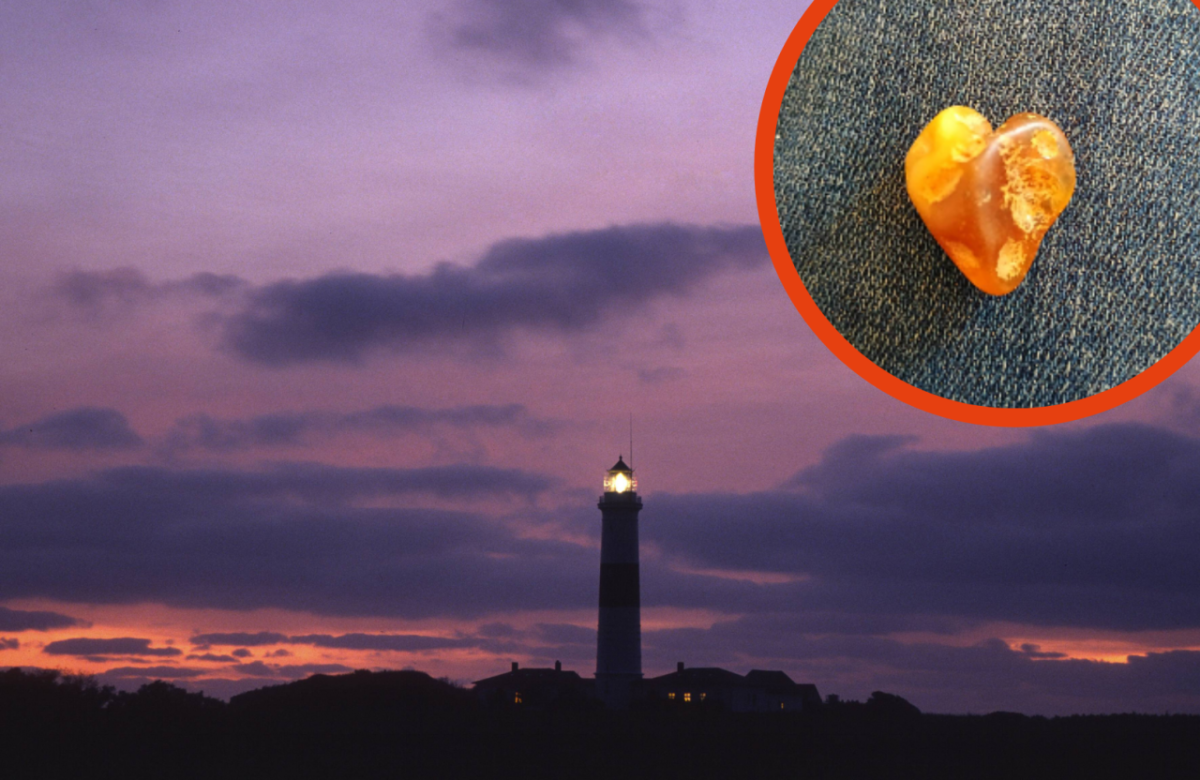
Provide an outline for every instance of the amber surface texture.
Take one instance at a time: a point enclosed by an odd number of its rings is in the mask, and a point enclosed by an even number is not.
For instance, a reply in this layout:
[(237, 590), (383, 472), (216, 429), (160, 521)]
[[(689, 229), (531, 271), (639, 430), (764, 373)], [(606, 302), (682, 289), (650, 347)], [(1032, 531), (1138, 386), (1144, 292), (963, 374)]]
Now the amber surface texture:
[(1044, 235), (1069, 203), (1076, 183), (1073, 153), (1063, 132), (1050, 119), (1031, 113), (1016, 114), (994, 131), (986, 118), (970, 108), (955, 105), (939, 113), (921, 132), (908, 152), (905, 162), (907, 189), (914, 206), (940, 246), (976, 288), (993, 295), (1006, 295), (1020, 284), (1032, 264)]

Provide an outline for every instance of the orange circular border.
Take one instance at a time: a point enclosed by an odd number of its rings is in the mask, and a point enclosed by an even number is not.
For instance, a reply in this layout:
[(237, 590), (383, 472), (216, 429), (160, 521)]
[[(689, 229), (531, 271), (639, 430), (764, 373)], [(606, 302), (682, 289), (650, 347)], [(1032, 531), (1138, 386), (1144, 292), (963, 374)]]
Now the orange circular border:
[[(924, 411), (954, 420), (983, 425), (1019, 427), (1057, 424), (1083, 418), (1106, 411), (1134, 398), (1156, 386), (1188, 362), (1200, 349), (1200, 327), (1195, 328), (1175, 349), (1136, 376), (1113, 388), (1082, 399), (1052, 406), (1029, 408), (998, 408), (981, 406), (950, 400), (913, 386), (882, 369), (851, 345), (822, 313), (804, 286), (787, 247), (778, 214), (774, 184), (774, 144), (780, 110), (789, 79), (807, 42), (837, 0), (813, 0), (788, 38), (777, 60), (766, 89), (758, 122), (754, 159), (756, 195), (760, 220), (769, 253), (783, 285), (796, 308), (825, 345), (859, 376), (894, 398)], [(1200, 0), (1191, 1), (1200, 9)]]

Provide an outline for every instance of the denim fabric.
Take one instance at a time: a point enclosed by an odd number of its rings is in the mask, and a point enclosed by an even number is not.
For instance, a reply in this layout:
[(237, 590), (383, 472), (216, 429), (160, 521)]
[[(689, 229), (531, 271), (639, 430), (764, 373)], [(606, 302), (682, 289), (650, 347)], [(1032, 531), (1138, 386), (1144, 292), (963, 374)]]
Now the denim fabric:
[[(823, 313), (853, 345), (882, 368), (908, 383), (947, 398), (990, 407), (1042, 407), (1087, 397), (1131, 378), (1171, 351), (1200, 321), (1200, 10), (1189, 0), (980, 0), (840, 0), (813, 35), (800, 57), (783, 100), (775, 149), (775, 189), (784, 236), (801, 279)], [(936, 244), (907, 197), (903, 169), (906, 152), (924, 125), (946, 106), (972, 106), (997, 126), (1011, 115), (1028, 111), (1048, 116), (1063, 129), (1076, 155), (1077, 187), (1071, 203), (1050, 230), (1024, 283), (1010, 295), (994, 298), (975, 289)]]

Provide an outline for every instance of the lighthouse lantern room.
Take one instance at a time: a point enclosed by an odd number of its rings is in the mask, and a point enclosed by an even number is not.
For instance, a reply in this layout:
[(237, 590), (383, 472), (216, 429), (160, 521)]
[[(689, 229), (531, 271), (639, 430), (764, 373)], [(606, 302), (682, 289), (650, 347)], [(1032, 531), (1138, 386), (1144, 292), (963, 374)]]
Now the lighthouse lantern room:
[(622, 455), (618, 461), (606, 474), (603, 484), (605, 494), (636, 494), (637, 484), (631, 468), (624, 463)]

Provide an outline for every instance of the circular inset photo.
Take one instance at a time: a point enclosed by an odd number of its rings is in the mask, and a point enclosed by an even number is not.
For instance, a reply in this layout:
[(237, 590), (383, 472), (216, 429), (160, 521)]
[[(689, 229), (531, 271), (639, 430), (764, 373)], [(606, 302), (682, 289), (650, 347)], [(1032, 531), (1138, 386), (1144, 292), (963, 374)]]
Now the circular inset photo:
[(984, 0), (967, 4), (918, 0), (814, 0), (785, 45), (768, 85), (759, 122), (755, 164), (758, 204), (767, 244), (784, 286), (805, 319), (841, 359), (868, 381), (909, 404), (952, 419), (995, 425), (1040, 425), (1076, 419), (1114, 407), (1160, 383), (1200, 349), (1200, 8), (1190, 0), (1096, 3), (1085, 0)]

